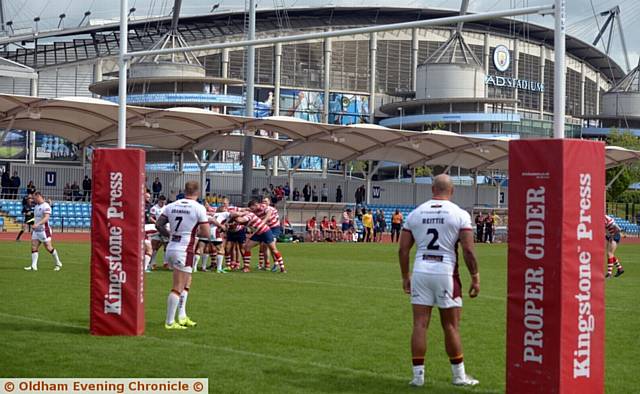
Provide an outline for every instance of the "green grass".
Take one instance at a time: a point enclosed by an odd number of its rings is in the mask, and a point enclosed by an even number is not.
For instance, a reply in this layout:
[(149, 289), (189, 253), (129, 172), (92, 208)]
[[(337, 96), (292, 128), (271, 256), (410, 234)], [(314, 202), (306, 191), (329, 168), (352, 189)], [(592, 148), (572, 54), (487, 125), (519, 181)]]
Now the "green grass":
[[(281, 393), (362, 392), (373, 393), (418, 392), (407, 387), (411, 372), (408, 342), (411, 328), (409, 299), (401, 292), (395, 245), (303, 244), (281, 246), (290, 272), (285, 275), (260, 272), (222, 275), (203, 273), (195, 274), (188, 306), (189, 315), (199, 323), (198, 327), (182, 332), (166, 332), (163, 327), (167, 295), (171, 285), (170, 272), (156, 272), (147, 276), (145, 290), (147, 329), (144, 337), (93, 337), (88, 334), (89, 244), (58, 243), (58, 247), (64, 266), (61, 272), (53, 272), (50, 255), (41, 252), (40, 271), (35, 273), (22, 271), (29, 260), (29, 243), (0, 243), (0, 296), (0, 336), (1, 340), (0, 377), (208, 377), (210, 391), (241, 393)], [(465, 298), (462, 331), (466, 369), (481, 381), (481, 385), (473, 390), (457, 390), (450, 386), (450, 371), (437, 316), (432, 320), (427, 355), (427, 387), (419, 392), (504, 392), (505, 338), (506, 250), (504, 245), (480, 245), (478, 249), (482, 275), (481, 295), (475, 301)], [(640, 377), (634, 370), (640, 359), (638, 300), (640, 246), (622, 244), (619, 254), (628, 271), (623, 277), (607, 282), (607, 393), (639, 392)], [(468, 275), (464, 272), (463, 287), (468, 287)]]

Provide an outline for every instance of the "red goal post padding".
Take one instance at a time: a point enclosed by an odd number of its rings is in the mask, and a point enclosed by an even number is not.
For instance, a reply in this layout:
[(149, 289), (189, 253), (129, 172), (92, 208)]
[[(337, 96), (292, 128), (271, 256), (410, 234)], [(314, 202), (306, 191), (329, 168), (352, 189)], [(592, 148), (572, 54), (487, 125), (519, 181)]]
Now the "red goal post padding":
[(94, 335), (142, 335), (144, 331), (143, 269), (145, 152), (137, 149), (98, 149), (93, 152), (92, 171), (93, 183), (91, 253), (90, 332)]
[(509, 232), (507, 332), (507, 392), (520, 394), (535, 393), (604, 393), (604, 342), (605, 322), (604, 299), (604, 252), (605, 168), (604, 143), (566, 139), (562, 140), (523, 140), (509, 142)]

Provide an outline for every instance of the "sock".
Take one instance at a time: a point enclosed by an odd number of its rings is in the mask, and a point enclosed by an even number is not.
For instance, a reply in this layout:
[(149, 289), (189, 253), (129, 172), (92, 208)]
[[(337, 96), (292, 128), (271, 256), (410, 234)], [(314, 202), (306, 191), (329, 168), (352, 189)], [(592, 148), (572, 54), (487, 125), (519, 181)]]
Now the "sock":
[(207, 255), (203, 255), (201, 259), (202, 263), (202, 270), (206, 270), (207, 264), (207, 260), (208, 262), (209, 256)]
[(158, 251), (159, 250), (153, 250), (151, 256), (150, 255), (150, 260), (149, 264), (151, 265), (155, 265), (155, 261)]
[(32, 257), (32, 260), (31, 267), (35, 269), (36, 267), (37, 269), (38, 259), (39, 254), (36, 250), (36, 252), (32, 252), (31, 259)]
[(198, 267), (199, 262), (201, 257), (200, 255), (195, 255), (193, 259), (194, 259), (193, 264), (193, 272), (196, 272)]
[(246, 251), (248, 252), (244, 252), (243, 257), (244, 267), (246, 268), (250, 268), (251, 258), (251, 251)]
[(278, 265), (282, 271), (283, 269), (284, 271), (284, 265), (283, 258), (280, 252), (277, 252), (273, 254), (276, 261), (276, 265)]
[(608, 259), (607, 268), (607, 275), (611, 275), (613, 270), (614, 263), (616, 260), (616, 258), (614, 257), (612, 257)]
[(25, 231), (21, 230), (20, 231), (17, 236), (16, 240), (20, 240), (21, 237), (24, 232)]
[(186, 310), (186, 304), (188, 296), (189, 290), (189, 288), (185, 288), (182, 292), (179, 299), (179, 311), (178, 313), (179, 319), (183, 319), (187, 317)]
[(623, 269), (623, 268), (617, 257), (614, 257), (615, 261), (614, 264), (616, 268), (618, 271), (622, 271)]
[(424, 357), (413, 357), (412, 360), (413, 369), (413, 373), (414, 377), (424, 377)]
[(231, 263), (231, 256), (229, 254), (225, 254), (225, 263), (228, 269), (229, 267), (230, 269)]
[(264, 266), (265, 262), (264, 263), (265, 257), (265, 256), (264, 252), (260, 251), (259, 254), (259, 263), (258, 263), (260, 267)]
[(459, 377), (463, 378), (466, 376), (465, 371), (465, 369), (463, 361), (463, 357), (462, 355), (450, 358), (451, 367), (452, 373), (454, 377)]
[(167, 310), (166, 325), (172, 325), (175, 321), (175, 316), (178, 306), (180, 298), (179, 292), (173, 289), (172, 289), (168, 297), (167, 304)]
[(52, 257), (53, 256), (55, 263), (56, 266), (60, 266), (62, 265), (60, 260), (56, 249), (53, 249), (51, 253)]
[(145, 254), (144, 257), (144, 269), (147, 270), (150, 268), (151, 255)]
[(221, 255), (217, 255), (216, 257), (216, 261), (217, 269), (218, 271), (222, 271), (222, 267), (223, 261), (225, 257), (226, 256)]

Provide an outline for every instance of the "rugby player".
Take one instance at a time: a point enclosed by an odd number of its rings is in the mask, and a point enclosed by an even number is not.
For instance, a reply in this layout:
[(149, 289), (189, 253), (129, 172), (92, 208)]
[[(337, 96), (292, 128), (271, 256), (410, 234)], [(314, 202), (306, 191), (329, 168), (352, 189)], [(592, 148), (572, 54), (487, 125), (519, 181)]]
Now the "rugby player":
[[(275, 242), (281, 233), (281, 226), (278, 209), (271, 205), (270, 197), (264, 197), (261, 203), (255, 202), (247, 208), (260, 218), (269, 226)], [(269, 257), (270, 253), (268, 246), (261, 242), (259, 252), (258, 270), (267, 270), (270, 268)], [(276, 271), (278, 267), (274, 258), (274, 265), (271, 271)]]
[[(183, 329), (197, 325), (187, 316), (186, 306), (192, 278), (191, 274), (194, 263), (194, 257), (196, 236), (209, 239), (210, 235), (210, 229), (205, 207), (197, 202), (199, 191), (199, 183), (195, 181), (188, 181), (185, 185), (185, 198), (167, 205), (155, 224), (158, 232), (169, 239), (166, 253), (168, 262), (173, 268), (173, 286), (167, 301), (167, 314), (165, 324), (165, 329)], [(178, 309), (178, 322), (175, 321), (175, 314)]]
[(44, 244), (45, 248), (52, 256), (55, 262), (54, 271), (58, 271), (61, 269), (62, 265), (56, 249), (52, 246), (52, 234), (49, 222), (51, 214), (51, 208), (50, 204), (46, 202), (44, 198), (40, 192), (36, 192), (32, 195), (36, 204), (34, 211), (34, 223), (32, 227), (31, 264), (30, 266), (23, 268), (28, 271), (37, 271), (38, 267), (38, 259), (39, 255), (38, 250), (41, 244)]
[[(400, 237), (399, 258), (404, 292), (411, 295), (411, 302), (413, 306), (413, 331), (411, 339), (413, 374), (412, 386), (424, 386), (424, 360), (426, 349), (426, 331), (428, 327), (433, 306), (438, 307), (445, 340), (445, 348), (450, 361), (454, 385), (473, 386), (479, 384), (478, 380), (466, 375), (459, 331), (459, 324), (462, 305), (460, 281), (457, 264), (457, 246), (459, 241), (462, 246), (464, 259), (472, 278), (469, 294), (472, 298), (477, 296), (480, 289), (478, 268), (474, 250), (474, 237), (469, 214), (450, 201), (453, 193), (453, 185), (449, 176), (442, 174), (434, 178), (432, 188), (433, 198), (416, 208), (408, 217)], [(416, 252), (412, 276), (409, 271), (410, 250), (416, 242)]]
[(227, 229), (224, 224), (229, 220), (230, 213), (226, 211), (224, 206), (220, 206), (214, 213), (209, 214), (209, 221), (211, 230), (210, 239), (208, 246), (208, 252), (211, 257), (211, 269), (213, 270), (213, 260), (215, 255), (216, 271), (218, 273), (226, 273), (223, 267), (225, 256), (225, 247), (222, 233)]
[[(166, 250), (166, 245), (169, 240), (165, 238), (158, 232), (156, 232), (149, 237), (151, 243), (152, 251), (150, 259), (150, 263), (151, 269), (155, 269), (156, 267), (155, 261), (158, 251), (164, 246)], [(159, 218), (163, 211), (166, 206), (166, 198), (164, 195), (160, 195), (157, 200), (156, 204), (150, 208), (149, 213), (153, 223)], [(163, 262), (166, 267), (166, 258), (166, 251), (165, 253), (165, 257)], [(150, 196), (149, 199), (150, 202)]]
[[(286, 273), (286, 271), (282, 256), (278, 250), (272, 233), (269, 227), (265, 222), (252, 212), (243, 212), (238, 214), (238, 216), (232, 216), (232, 220), (240, 224), (243, 224), (252, 229), (253, 229), (253, 233), (249, 240), (246, 241), (244, 247), (243, 262), (244, 260), (243, 272), (250, 272), (251, 250), (252, 248), (261, 243), (266, 244), (276, 260), (276, 265), (282, 273)], [(248, 206), (258, 203), (255, 200), (249, 202)]]
[(151, 241), (151, 237), (155, 236), (158, 233), (155, 227), (156, 218), (151, 215), (151, 210), (152, 206), (151, 201), (151, 194), (147, 191), (144, 196), (145, 196), (145, 206), (144, 217), (145, 223), (144, 228), (145, 232), (144, 247), (144, 268), (145, 272), (152, 272), (151, 260), (153, 252)]
[(618, 277), (625, 272), (619, 260), (614, 254), (621, 239), (621, 229), (614, 221), (612, 217), (605, 215), (606, 240), (607, 242), (607, 270), (606, 279), (611, 278), (615, 264), (616, 270), (615, 277)]
[(34, 210), (33, 195), (29, 194), (23, 198), (22, 205), (22, 212), (24, 216), (24, 220), (22, 224), (21, 229), (17, 236), (16, 241), (20, 241), (20, 239), (24, 232), (31, 232), (32, 226), (35, 222), (34, 215)]

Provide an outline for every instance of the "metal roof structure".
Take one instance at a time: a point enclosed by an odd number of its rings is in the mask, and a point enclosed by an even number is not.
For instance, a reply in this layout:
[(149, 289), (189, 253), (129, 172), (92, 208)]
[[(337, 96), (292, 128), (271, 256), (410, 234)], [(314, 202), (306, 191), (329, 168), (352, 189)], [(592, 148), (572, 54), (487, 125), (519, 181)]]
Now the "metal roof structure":
[[(95, 26), (85, 26), (73, 28), (14, 35), (0, 38), (0, 44), (21, 43), (35, 43), (34, 48), (24, 47), (0, 52), (0, 56), (36, 68), (86, 61), (98, 58), (118, 55), (119, 23), (114, 22)], [(325, 7), (313, 8), (301, 7), (287, 10), (291, 30), (283, 33), (277, 10), (259, 10), (257, 14), (257, 35), (295, 33), (301, 32), (395, 23), (419, 19), (430, 19), (458, 15), (458, 11), (430, 9), (391, 7)], [(244, 33), (244, 11), (229, 11), (181, 17), (178, 30), (189, 43), (196, 43), (240, 39)], [(509, 37), (526, 34), (526, 38), (553, 47), (553, 30), (533, 23), (514, 23), (513, 19), (503, 18), (484, 22), (469, 22), (464, 25), (465, 31), (485, 32), (489, 31)], [(566, 40), (566, 49), (568, 53), (583, 60), (602, 73), (610, 80), (621, 80), (625, 74), (621, 67), (604, 53), (592, 45), (568, 34)], [(131, 20), (129, 24), (129, 51), (135, 51), (149, 49), (170, 30), (172, 16)], [(46, 39), (47, 43), (37, 42)]]
[(633, 69), (620, 81), (616, 85), (610, 89), (607, 93), (640, 92), (640, 60), (638, 65)]
[(482, 62), (475, 54), (465, 41), (460, 31), (456, 30), (444, 44), (440, 47), (430, 56), (425, 60), (423, 64), (453, 64), (455, 63), (470, 64), (482, 67)]
[[(343, 161), (358, 160), (390, 161), (413, 167), (425, 165), (455, 166), (475, 170), (508, 170), (509, 138), (484, 138), (438, 130), (421, 132), (397, 130), (370, 124), (337, 125), (314, 123), (295, 118), (278, 116), (265, 118), (254, 118), (224, 115), (197, 108), (158, 109), (127, 106), (128, 146), (152, 150), (167, 150), (184, 152), (203, 150), (224, 150), (243, 151), (243, 137), (239, 130), (251, 132), (265, 131), (286, 136), (278, 139), (254, 135), (254, 153), (267, 158), (282, 155), (320, 156)], [(0, 99), (0, 127), (37, 131), (62, 137), (76, 144), (109, 147), (115, 146), (117, 138), (118, 105), (101, 99), (73, 97), (49, 99), (34, 97), (1, 94)], [(617, 147), (606, 147), (607, 167), (612, 167), (640, 160), (640, 151), (632, 151)]]

